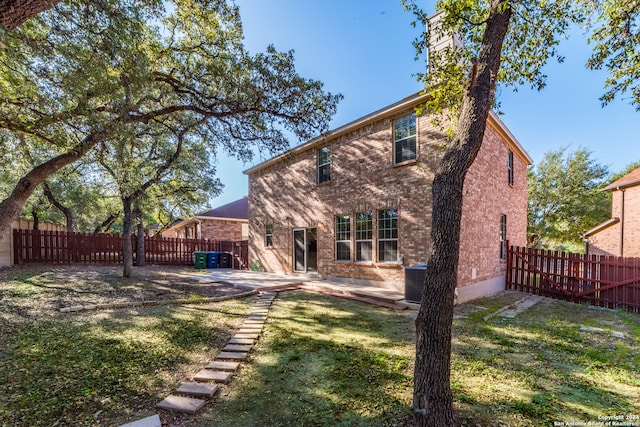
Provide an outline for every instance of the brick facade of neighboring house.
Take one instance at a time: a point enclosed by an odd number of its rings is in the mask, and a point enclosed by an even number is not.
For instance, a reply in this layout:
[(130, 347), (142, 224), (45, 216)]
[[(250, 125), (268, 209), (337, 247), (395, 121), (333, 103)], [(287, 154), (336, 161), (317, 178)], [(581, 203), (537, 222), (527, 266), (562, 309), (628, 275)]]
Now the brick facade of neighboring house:
[(640, 167), (607, 186), (604, 190), (612, 192), (612, 210), (611, 219), (586, 232), (583, 236), (585, 240), (587, 253), (599, 255), (609, 255), (629, 257), (640, 257)]
[(203, 238), (224, 241), (239, 241), (248, 239), (248, 198), (244, 197), (241, 199), (227, 204), (215, 209), (200, 213), (193, 217), (178, 222), (174, 224), (169, 228), (161, 233), (163, 237), (180, 238)]
[[(414, 95), (317, 138), (246, 171), (249, 176), (249, 228), (250, 262), (259, 261), (265, 271), (284, 273), (309, 272), (324, 277), (344, 278), (353, 281), (374, 281), (403, 290), (405, 273), (404, 267), (428, 261), (431, 212), (431, 183), (447, 142), (427, 116), (412, 116), (415, 107), (425, 100), (424, 96)], [(501, 244), (501, 229), (506, 232), (506, 239), (517, 245), (526, 245), (527, 194), (526, 189), (527, 166), (532, 160), (493, 112), (488, 121), (484, 143), (476, 160), (469, 170), (464, 189), (458, 298), (460, 302), (504, 289), (505, 246)]]

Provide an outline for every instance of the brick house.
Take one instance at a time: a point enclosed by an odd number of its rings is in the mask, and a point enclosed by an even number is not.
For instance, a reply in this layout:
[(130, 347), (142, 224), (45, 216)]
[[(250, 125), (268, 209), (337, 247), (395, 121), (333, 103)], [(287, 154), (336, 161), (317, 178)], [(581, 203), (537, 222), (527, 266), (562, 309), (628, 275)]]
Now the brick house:
[[(245, 171), (249, 178), (249, 261), (259, 260), (263, 270), (281, 273), (308, 273), (322, 277), (338, 278), (355, 283), (370, 283), (404, 290), (404, 267), (428, 261), (431, 209), (431, 183), (447, 142), (446, 137), (437, 130), (428, 116), (416, 116), (415, 108), (426, 100), (425, 96), (416, 94), (320, 136)], [(516, 245), (526, 245), (527, 195), (526, 191), (527, 167), (533, 161), (495, 114), (491, 113), (487, 125), (484, 142), (476, 160), (469, 170), (465, 183), (458, 284), (458, 301), (462, 302), (503, 290), (507, 239)]]
[(177, 222), (161, 233), (163, 237), (180, 238), (202, 238), (226, 241), (239, 241), (248, 239), (248, 199), (245, 195), (243, 198), (219, 207), (215, 209), (200, 213), (192, 217)]
[(640, 167), (610, 184), (602, 190), (612, 192), (612, 213), (610, 219), (588, 231), (582, 236), (586, 243), (586, 250), (587, 254), (606, 255), (611, 255), (623, 257), (640, 257)]

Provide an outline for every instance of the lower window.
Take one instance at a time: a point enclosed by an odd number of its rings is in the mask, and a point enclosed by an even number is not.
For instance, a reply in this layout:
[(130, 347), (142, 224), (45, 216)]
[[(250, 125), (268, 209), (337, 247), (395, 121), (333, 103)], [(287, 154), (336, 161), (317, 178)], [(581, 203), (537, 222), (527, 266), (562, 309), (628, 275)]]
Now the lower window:
[(384, 210), (379, 210), (377, 218), (378, 232), (378, 262), (383, 263), (390, 263), (398, 261), (398, 213), (397, 209), (388, 209)]
[(372, 241), (356, 241), (356, 261), (372, 261)]
[(386, 241), (379, 241), (378, 246), (378, 262), (397, 262), (398, 257), (398, 253), (397, 240), (390, 240)]

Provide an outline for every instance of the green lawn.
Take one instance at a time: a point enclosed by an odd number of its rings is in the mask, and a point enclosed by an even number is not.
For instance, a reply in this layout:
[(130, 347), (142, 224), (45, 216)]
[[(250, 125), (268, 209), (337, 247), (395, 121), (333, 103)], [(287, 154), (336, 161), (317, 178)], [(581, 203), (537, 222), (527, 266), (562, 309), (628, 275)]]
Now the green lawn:
[[(640, 316), (546, 299), (513, 319), (494, 317), (484, 320), (490, 314), (524, 296), (512, 293), (459, 306), (454, 326), (452, 386), (455, 394), (457, 413), (465, 426), (552, 426), (556, 422), (589, 422), (605, 415), (640, 415)], [(203, 418), (202, 426), (266, 425), (271, 426), (325, 425), (330, 426), (410, 426), (414, 348), (413, 312), (395, 312), (356, 302), (298, 291), (281, 294), (272, 308), (268, 331), (260, 343), (251, 363), (228, 391)], [(580, 332), (581, 325), (606, 329), (601, 333)], [(612, 337), (609, 331), (621, 331), (627, 337), (623, 340)]]
[(250, 365), (246, 367), (230, 389), (203, 418), (202, 426), (352, 426), (404, 425), (410, 416), (409, 400), (411, 394), (414, 345), (412, 321), (406, 314), (352, 301), (300, 291), (282, 293), (275, 301), (270, 313), (267, 331), (260, 342)]
[(114, 295), (123, 300), (129, 295), (137, 295), (136, 288), (149, 290), (161, 279), (161, 285), (166, 286), (166, 278), (155, 275), (139, 279), (121, 279), (116, 270), (87, 268), (65, 274), (64, 269), (52, 272), (27, 270), (0, 280), (0, 426), (100, 426), (117, 425), (155, 413), (154, 405), (174, 390), (177, 385), (216, 354), (244, 318), (254, 298), (202, 305), (174, 305), (128, 310), (91, 311), (80, 314), (63, 314), (57, 310), (68, 301), (95, 300)]
[[(101, 301), (113, 295), (121, 300), (141, 292), (166, 291), (176, 279), (167, 275), (123, 280), (107, 270), (84, 268), (77, 271), (19, 271), (0, 275), (0, 426), (114, 426), (155, 413), (154, 405), (211, 360), (246, 316), (255, 298), (200, 305), (183, 305), (63, 314), (58, 311), (61, 305), (87, 300)], [(233, 382), (196, 416), (182, 417), (171, 425), (216, 426), (410, 426), (414, 347), (413, 311), (398, 312), (361, 303), (303, 291), (282, 292), (274, 302), (264, 334)], [(546, 299), (513, 319), (486, 316), (524, 296), (513, 293), (456, 307), (451, 378), (459, 417), (465, 426), (552, 426), (557, 423), (598, 421), (598, 416), (640, 416), (640, 316)], [(184, 283), (175, 297), (199, 298), (192, 284)], [(581, 332), (580, 325), (601, 328), (603, 332)], [(610, 331), (623, 332), (625, 339), (611, 337)]]

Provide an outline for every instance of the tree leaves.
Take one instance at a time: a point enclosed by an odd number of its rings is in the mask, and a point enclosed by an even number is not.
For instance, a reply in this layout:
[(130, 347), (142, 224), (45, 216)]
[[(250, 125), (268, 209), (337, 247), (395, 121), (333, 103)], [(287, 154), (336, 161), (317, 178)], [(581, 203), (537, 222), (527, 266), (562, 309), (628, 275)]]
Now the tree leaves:
[[(292, 52), (278, 52), (272, 47), (256, 55), (248, 54), (242, 43), (242, 28), (238, 8), (226, 0), (176, 0), (170, 3), (157, 0), (99, 0), (88, 2), (70, 0), (60, 4), (8, 34), (0, 56), (0, 139), (24, 136), (50, 157), (40, 165), (38, 176), (29, 175), (30, 185), (11, 195), (12, 199), (0, 202), (0, 231), (33, 186), (65, 164), (97, 146), (119, 160), (131, 179), (139, 171), (143, 177), (152, 175), (161, 153), (143, 150), (148, 162), (138, 162), (133, 153), (137, 144), (144, 139), (145, 147), (153, 147), (152, 135), (165, 132), (178, 136), (200, 141), (199, 149), (191, 148), (205, 159), (221, 149), (243, 160), (250, 160), (255, 152), (279, 153), (290, 147), (284, 131), (290, 131), (303, 141), (325, 131), (341, 97), (325, 92), (320, 82), (303, 78), (296, 73)], [(61, 155), (56, 164), (50, 163), (54, 155)], [(218, 184), (211, 180), (209, 189)]]
[(581, 234), (610, 217), (610, 194), (600, 191), (609, 180), (609, 172), (607, 167), (599, 164), (592, 156), (592, 152), (584, 148), (568, 153), (568, 147), (560, 147), (558, 150), (546, 152), (543, 160), (529, 169), (528, 184), (528, 220), (527, 235), (528, 245), (534, 247), (557, 244), (582, 244)]
[(631, 1), (623, 0), (605, 0), (598, 3), (597, 14), (594, 19), (594, 30), (588, 42), (594, 43), (593, 53), (586, 64), (589, 69), (607, 69), (609, 73), (605, 83), (605, 92), (601, 98), (603, 106), (620, 97), (630, 95), (630, 103), (636, 106), (636, 110), (640, 110), (640, 88), (637, 83), (640, 78), (640, 2), (636, 0)]

